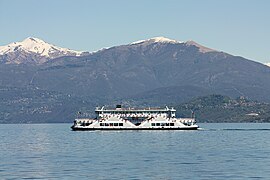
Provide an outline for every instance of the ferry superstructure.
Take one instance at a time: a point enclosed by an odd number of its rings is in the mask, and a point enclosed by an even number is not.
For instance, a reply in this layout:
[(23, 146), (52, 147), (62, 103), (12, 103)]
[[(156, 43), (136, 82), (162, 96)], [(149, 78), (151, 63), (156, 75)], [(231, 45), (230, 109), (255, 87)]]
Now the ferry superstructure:
[(119, 105), (114, 109), (108, 109), (104, 107), (97, 107), (95, 110), (96, 118), (92, 119), (86, 118), (79, 118), (75, 119), (73, 126), (71, 128), (74, 130), (195, 130), (199, 128), (194, 117), (188, 118), (175, 118), (176, 110), (173, 108), (167, 108), (169, 107), (161, 108), (143, 108), (139, 109), (131, 108), (123, 108)]

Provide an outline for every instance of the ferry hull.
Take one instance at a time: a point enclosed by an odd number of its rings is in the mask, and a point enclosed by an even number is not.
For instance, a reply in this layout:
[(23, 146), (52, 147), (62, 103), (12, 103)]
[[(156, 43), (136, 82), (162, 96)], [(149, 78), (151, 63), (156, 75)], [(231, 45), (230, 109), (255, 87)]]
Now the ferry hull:
[(120, 128), (102, 128), (96, 127), (94, 128), (76, 127), (73, 126), (71, 127), (73, 131), (93, 131), (97, 130), (108, 131), (129, 130), (196, 130), (200, 127), (197, 126), (196, 128), (196, 126), (192, 127), (178, 127), (168, 128), (164, 127), (163, 129), (163, 127), (159, 128), (151, 128), (153, 127), (147, 128), (142, 127), (138, 128), (129, 127), (123, 128), (124, 127)]

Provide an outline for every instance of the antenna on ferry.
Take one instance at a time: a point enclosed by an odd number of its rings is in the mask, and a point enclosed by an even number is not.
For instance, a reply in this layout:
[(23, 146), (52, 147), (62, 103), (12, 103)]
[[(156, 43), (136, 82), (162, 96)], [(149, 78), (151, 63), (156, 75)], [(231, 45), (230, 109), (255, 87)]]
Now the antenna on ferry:
[(82, 113), (79, 111), (77, 113), (77, 118), (79, 118), (80, 117)]
[(195, 118), (195, 113), (192, 109), (191, 112), (191, 118)]

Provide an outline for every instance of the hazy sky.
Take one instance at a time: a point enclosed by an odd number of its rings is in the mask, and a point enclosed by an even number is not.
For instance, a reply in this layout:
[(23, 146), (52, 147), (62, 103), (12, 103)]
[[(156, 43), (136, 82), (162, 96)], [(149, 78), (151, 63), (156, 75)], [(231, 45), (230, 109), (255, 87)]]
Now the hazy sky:
[(143, 39), (147, 39), (152, 37), (161, 36), (182, 41), (193, 40), (208, 47), (262, 62), (270, 62), (270, 0), (162, 0), (66, 0), (0, 0), (0, 45), (5, 45), (11, 42), (20, 41), (30, 36), (37, 37), (51, 43), (62, 47), (66, 47), (77, 50), (92, 51), (105, 47), (109, 47), (124, 44)]

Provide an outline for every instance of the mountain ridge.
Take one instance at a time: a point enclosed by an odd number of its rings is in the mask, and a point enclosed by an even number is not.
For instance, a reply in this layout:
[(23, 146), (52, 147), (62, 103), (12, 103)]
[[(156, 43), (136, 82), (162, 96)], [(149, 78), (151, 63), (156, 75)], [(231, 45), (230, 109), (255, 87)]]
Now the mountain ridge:
[[(24, 122), (35, 122), (35, 118), (45, 119), (49, 122), (55, 121), (49, 117), (57, 117), (56, 122), (62, 121), (69, 118), (73, 121), (71, 114), (75, 114), (81, 110), (80, 107), (87, 108), (91, 111), (96, 106), (122, 104), (133, 106), (163, 106), (171, 104), (179, 104), (190, 100), (199, 96), (205, 96), (213, 94), (218, 94), (235, 98), (241, 96), (251, 100), (266, 102), (270, 102), (269, 91), (270, 93), (270, 68), (266, 65), (237, 56), (234, 56), (224, 52), (207, 50), (203, 53), (201, 47), (194, 43), (188, 44), (184, 42), (176, 43), (166, 39), (160, 38), (152, 40), (151, 44), (147, 41), (131, 44), (116, 46), (108, 48), (81, 56), (63, 56), (38, 64), (33, 63), (28, 61), (37, 59), (24, 59), (25, 63), (19, 64), (14, 64), (0, 63), (0, 86), (9, 91), (0, 91), (0, 97), (2, 100), (2, 116), (7, 123), (10, 120), (16, 122), (15, 116), (9, 116), (15, 111), (21, 112), (20, 117), (25, 119)], [(22, 52), (18, 51), (18, 56), (23, 59), (26, 55)], [(16, 99), (9, 94), (11, 93), (16, 94)]]
[(160, 44), (184, 44), (187, 46), (194, 46), (199, 48), (200, 52), (212, 52), (217, 51), (210, 48), (203, 46), (196, 42), (191, 40), (185, 42), (183, 41), (179, 41), (160, 36), (161, 37), (154, 37), (149, 39), (136, 41), (128, 44), (103, 48), (96, 51), (89, 52), (85, 51), (77, 51), (66, 48), (62, 48), (46, 42), (38, 38), (33, 37), (29, 37), (20, 42), (14, 42), (4, 46), (0, 46), (0, 63), (11, 64), (27, 64), (27, 63), (40, 65), (49, 61), (50, 60), (66, 56), (83, 56), (98, 53), (105, 50), (121, 46), (146, 46), (157, 43)]

